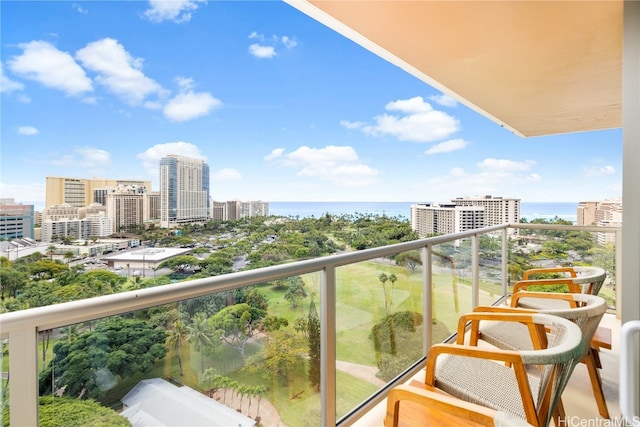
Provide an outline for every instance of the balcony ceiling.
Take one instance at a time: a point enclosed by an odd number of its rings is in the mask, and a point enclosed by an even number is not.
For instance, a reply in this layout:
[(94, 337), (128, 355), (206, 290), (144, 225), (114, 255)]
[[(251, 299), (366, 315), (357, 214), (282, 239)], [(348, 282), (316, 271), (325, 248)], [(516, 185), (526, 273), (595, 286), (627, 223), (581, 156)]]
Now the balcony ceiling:
[(618, 0), (604, 1), (494, 1), (304, 0), (284, 0), (289, 4), (375, 53), (515, 133), (527, 137), (614, 128), (621, 127), (623, 2)]

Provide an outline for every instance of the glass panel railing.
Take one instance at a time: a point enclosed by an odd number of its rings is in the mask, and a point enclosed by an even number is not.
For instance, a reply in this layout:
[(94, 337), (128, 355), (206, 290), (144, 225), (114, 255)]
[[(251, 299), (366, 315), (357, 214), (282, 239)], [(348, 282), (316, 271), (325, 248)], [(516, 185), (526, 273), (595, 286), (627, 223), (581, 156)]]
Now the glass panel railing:
[(432, 343), (441, 342), (456, 331), (459, 315), (472, 311), (472, 299), (471, 254), (471, 239), (460, 239), (452, 242), (434, 245), (432, 251), (432, 259), (433, 285), (432, 292), (433, 310)]
[[(208, 425), (207, 416), (219, 424), (253, 426), (258, 419), (263, 425), (302, 425), (320, 415), (319, 368), (320, 325), (317, 310), (319, 284), (309, 274), (186, 300), (121, 315), (45, 331), (39, 334), (39, 390), (42, 397), (39, 416), (41, 425), (72, 425), (74, 421), (67, 418), (71, 405), (86, 407), (87, 413), (103, 413), (110, 425), (117, 425), (123, 416), (132, 420), (142, 417), (152, 417), (172, 425)], [(311, 378), (310, 371), (315, 372), (315, 384)], [(94, 398), (97, 404), (86, 402)], [(310, 350), (313, 342), (317, 351)]]
[[(405, 303), (405, 299), (410, 297), (411, 284), (402, 268), (386, 257), (348, 265), (336, 269), (336, 416), (340, 418), (385, 385), (389, 378), (380, 377), (380, 366), (399, 355), (397, 349), (390, 349), (388, 322), (389, 316), (396, 312), (398, 306)], [(408, 363), (401, 363), (401, 368), (405, 369)]]

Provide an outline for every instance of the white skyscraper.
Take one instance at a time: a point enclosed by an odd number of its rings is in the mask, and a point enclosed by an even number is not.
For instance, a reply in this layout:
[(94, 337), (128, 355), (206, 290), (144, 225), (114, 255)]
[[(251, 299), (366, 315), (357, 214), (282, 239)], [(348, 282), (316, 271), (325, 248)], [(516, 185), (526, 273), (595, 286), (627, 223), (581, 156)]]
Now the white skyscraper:
[(160, 227), (168, 228), (181, 223), (198, 222), (205, 222), (209, 220), (209, 165), (202, 160), (174, 155), (168, 155), (160, 160)]

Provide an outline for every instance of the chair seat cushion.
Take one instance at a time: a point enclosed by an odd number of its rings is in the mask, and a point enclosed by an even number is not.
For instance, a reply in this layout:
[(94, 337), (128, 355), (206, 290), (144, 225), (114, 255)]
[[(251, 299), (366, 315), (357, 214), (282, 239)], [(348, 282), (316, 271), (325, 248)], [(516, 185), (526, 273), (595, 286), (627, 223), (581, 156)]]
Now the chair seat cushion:
[[(460, 399), (508, 413), (522, 419), (526, 419), (519, 388), (513, 369), (495, 361), (466, 357), (445, 355), (440, 357), (436, 369), (436, 387)], [(539, 379), (529, 374), (529, 384), (534, 402), (537, 402), (539, 386)]]

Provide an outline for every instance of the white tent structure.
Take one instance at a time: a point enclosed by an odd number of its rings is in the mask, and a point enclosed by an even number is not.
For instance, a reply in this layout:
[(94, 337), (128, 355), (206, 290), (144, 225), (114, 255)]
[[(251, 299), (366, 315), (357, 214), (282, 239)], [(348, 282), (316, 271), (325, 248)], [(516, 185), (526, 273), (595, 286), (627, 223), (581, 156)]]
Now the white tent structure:
[(250, 427), (255, 426), (255, 421), (216, 401), (186, 386), (178, 387), (160, 378), (155, 378), (141, 381), (121, 399), (124, 409), (120, 414), (129, 420), (133, 427), (188, 426), (194, 427), (201, 426), (227, 426)]

